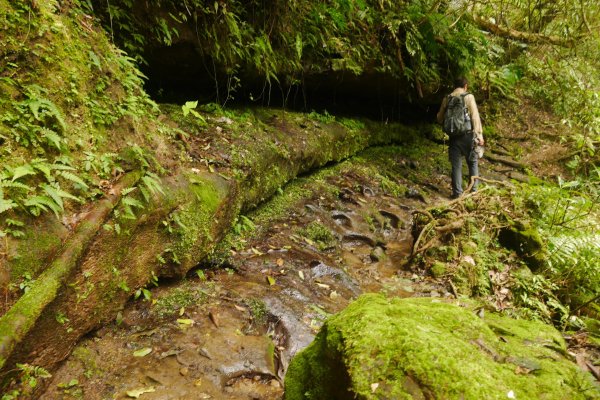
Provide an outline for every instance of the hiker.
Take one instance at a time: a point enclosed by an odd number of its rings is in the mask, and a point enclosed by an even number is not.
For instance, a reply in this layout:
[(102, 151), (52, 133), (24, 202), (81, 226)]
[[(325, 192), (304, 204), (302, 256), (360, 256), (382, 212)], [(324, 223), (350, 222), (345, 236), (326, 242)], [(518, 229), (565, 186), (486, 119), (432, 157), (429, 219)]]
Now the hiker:
[[(452, 194), (451, 198), (455, 199), (461, 196), (463, 191), (462, 184), (462, 157), (466, 157), (470, 179), (478, 176), (478, 159), (481, 155), (480, 148), (485, 144), (482, 132), (482, 126), (474, 96), (468, 92), (468, 81), (461, 77), (455, 81), (453, 93), (444, 98), (437, 116), (437, 120), (443, 127), (444, 132), (449, 135), (449, 158), (452, 168)], [(478, 182), (476, 178), (471, 191), (476, 191)]]

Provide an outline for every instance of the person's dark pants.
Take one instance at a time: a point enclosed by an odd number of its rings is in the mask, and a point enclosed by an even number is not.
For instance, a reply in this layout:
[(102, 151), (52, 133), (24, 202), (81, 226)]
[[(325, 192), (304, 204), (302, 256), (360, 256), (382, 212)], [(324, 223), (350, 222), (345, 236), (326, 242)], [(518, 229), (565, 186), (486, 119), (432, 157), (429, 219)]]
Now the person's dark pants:
[[(463, 193), (462, 184), (462, 157), (465, 157), (469, 171), (469, 177), (479, 176), (478, 169), (478, 159), (477, 155), (473, 150), (473, 134), (469, 133), (462, 136), (451, 138), (449, 142), (449, 159), (452, 167), (452, 171), (451, 175), (452, 179), (452, 197), (455, 198), (459, 197)], [(476, 190), (479, 181), (476, 178), (472, 191)]]

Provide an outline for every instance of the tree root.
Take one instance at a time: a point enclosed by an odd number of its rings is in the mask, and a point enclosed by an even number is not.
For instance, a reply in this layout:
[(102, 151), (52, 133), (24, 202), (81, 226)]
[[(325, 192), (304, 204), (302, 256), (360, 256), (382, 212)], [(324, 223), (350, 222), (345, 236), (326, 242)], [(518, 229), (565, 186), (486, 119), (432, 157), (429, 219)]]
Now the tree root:
[[(413, 215), (419, 214), (426, 217), (426, 223), (420, 231), (413, 245), (411, 252), (411, 258), (422, 253), (434, 245), (443, 235), (460, 230), (464, 227), (466, 220), (466, 215), (470, 213), (465, 209), (464, 204), (465, 200), (470, 199), (475, 199), (479, 197), (483, 197), (493, 186), (487, 186), (475, 192), (471, 192), (476, 180), (491, 184), (495, 184), (505, 186), (510, 188), (514, 188), (513, 184), (509, 182), (494, 180), (478, 177), (472, 177), (464, 195), (458, 198), (442, 204), (443, 210), (440, 212), (440, 205), (431, 207), (427, 209), (417, 210), (413, 211)], [(452, 213), (451, 222), (447, 223), (447, 218), (433, 216), (438, 214), (446, 215)], [(429, 237), (432, 232), (434, 233), (432, 237)], [(421, 245), (425, 240), (425, 244)]]

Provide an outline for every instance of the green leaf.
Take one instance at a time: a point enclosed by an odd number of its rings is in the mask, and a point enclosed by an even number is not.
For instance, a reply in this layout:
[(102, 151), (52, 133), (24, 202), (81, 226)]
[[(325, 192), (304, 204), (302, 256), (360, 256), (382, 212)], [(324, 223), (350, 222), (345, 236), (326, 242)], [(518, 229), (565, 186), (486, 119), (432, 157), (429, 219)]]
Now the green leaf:
[(51, 165), (47, 163), (45, 159), (35, 159), (37, 160), (32, 160), (31, 164), (33, 168), (38, 170), (44, 174), (45, 178), (49, 181), (53, 179), (51, 175)]
[(57, 133), (50, 129), (46, 128), (41, 128), (40, 131), (41, 132), (43, 137), (47, 140), (47, 142), (58, 150), (60, 151), (62, 148), (63, 138), (57, 134)]
[(6, 212), (7, 211), (11, 209), (16, 207), (17, 205), (15, 202), (9, 199), (4, 199), (0, 198), (0, 213)]
[(302, 55), (303, 48), (303, 44), (302, 37), (300, 33), (299, 32), (296, 36), (295, 46), (298, 59), (301, 59)]
[(31, 165), (27, 164), (25, 164), (14, 169), (13, 171), (12, 182), (24, 176), (31, 175), (35, 175), (36, 173), (34, 169)]
[(129, 197), (123, 197), (121, 201), (124, 204), (131, 207), (144, 208), (144, 205), (139, 201), (133, 198)]
[(46, 196), (34, 196), (32, 197), (28, 198), (24, 205), (34, 216), (39, 216), (41, 211), (47, 211), (48, 209), (52, 210), (57, 218), (63, 209), (51, 198)]
[(89, 189), (89, 186), (78, 176), (68, 171), (62, 171), (58, 174), (62, 177), (70, 181), (79, 185), (85, 189)]
[(152, 352), (152, 348), (145, 347), (147, 348), (144, 348), (134, 351), (133, 354), (134, 357), (144, 357)]
[(270, 285), (275, 285), (276, 281), (272, 276), (267, 276), (267, 281), (269, 284)]
[(45, 183), (42, 187), (45, 193), (49, 195), (59, 206), (62, 209), (64, 209), (63, 202), (62, 198), (72, 199), (70, 200), (79, 201), (79, 199), (69, 193), (64, 191), (58, 187), (53, 186)]
[(131, 397), (132, 398), (139, 398), (142, 394), (155, 392), (155, 388), (153, 387), (149, 387), (147, 388), (141, 388), (133, 390), (128, 391), (126, 392), (127, 396)]
[(192, 109), (196, 108), (198, 104), (198, 101), (187, 101), (182, 107), (182, 109), (184, 117), (188, 115)]

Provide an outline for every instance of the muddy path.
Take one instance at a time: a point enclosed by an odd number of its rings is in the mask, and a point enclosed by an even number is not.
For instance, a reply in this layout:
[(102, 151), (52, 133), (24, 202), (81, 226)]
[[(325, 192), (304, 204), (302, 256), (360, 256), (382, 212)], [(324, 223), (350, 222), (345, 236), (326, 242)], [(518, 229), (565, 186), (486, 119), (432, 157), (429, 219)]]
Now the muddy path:
[[(288, 362), (294, 354), (309, 344), (327, 316), (341, 310), (353, 299), (363, 292), (383, 292), (396, 296), (452, 296), (445, 284), (406, 268), (413, 243), (411, 228), (412, 211), (423, 207), (426, 201), (440, 201), (435, 192), (425, 187), (415, 187), (399, 174), (391, 179), (360, 163), (346, 162), (315, 175), (300, 179), (283, 189), (278, 196), (251, 214), (241, 218), (212, 261), (220, 266), (204, 265), (189, 274), (184, 281), (163, 282), (142, 292), (117, 315), (115, 321), (85, 337), (55, 374), (42, 398), (127, 399), (280, 399), (283, 395), (283, 381)], [(399, 165), (410, 169), (410, 163), (397, 160)]]

